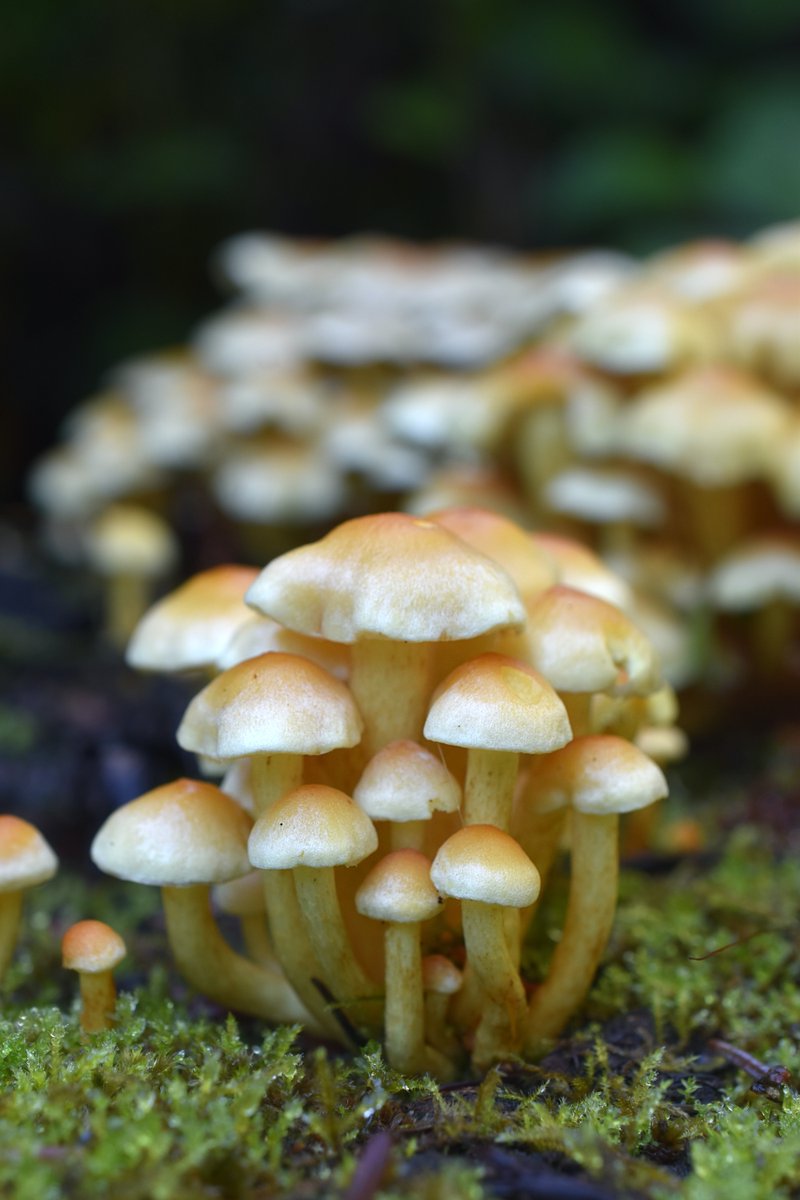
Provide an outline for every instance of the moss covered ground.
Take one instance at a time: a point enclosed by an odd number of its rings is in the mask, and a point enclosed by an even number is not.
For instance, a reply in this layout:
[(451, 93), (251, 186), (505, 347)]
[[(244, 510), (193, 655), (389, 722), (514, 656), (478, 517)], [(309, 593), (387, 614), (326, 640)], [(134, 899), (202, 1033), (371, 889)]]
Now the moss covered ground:
[[(800, 1079), (797, 897), (800, 893), (800, 862), (780, 854), (757, 825), (737, 825), (712, 852), (625, 868), (615, 936), (580, 1022), (539, 1064), (507, 1063), (478, 1079), (468, 1075), (441, 1088), (428, 1079), (405, 1079), (386, 1067), (376, 1044), (353, 1056), (307, 1042), (299, 1029), (268, 1029), (227, 1016), (185, 991), (166, 963), (157, 896), (152, 890), (62, 876), (30, 897), (24, 944), (5, 982), (0, 1030), (0, 1194), (43, 1200), (63, 1196), (136, 1198), (316, 1196), (385, 1197), (407, 1195), (411, 1184), (420, 1196), (686, 1197), (692, 1200), (795, 1196), (800, 1188), (800, 1097), (791, 1080)], [(78, 1030), (74, 981), (59, 968), (59, 935), (73, 918), (90, 913), (110, 919), (127, 940), (131, 954), (120, 972), (119, 1023), (114, 1031), (89, 1037)], [(563, 899), (556, 888), (529, 951), (529, 971), (548, 954)], [(730, 1045), (787, 1074), (760, 1081), (731, 1058)]]

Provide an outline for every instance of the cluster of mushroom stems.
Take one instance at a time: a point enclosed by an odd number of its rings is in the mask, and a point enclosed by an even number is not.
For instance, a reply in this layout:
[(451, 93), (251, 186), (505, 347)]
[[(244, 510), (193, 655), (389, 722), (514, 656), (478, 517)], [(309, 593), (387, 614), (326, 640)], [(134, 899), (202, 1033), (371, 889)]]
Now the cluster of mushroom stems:
[[(149, 610), (129, 643), (128, 662), (142, 670), (203, 671), (208, 681), (190, 703), (176, 736), (220, 782), (177, 780), (148, 793), (113, 813), (95, 837), (91, 855), (103, 872), (162, 888), (167, 933), (177, 965), (188, 981), (219, 1004), (275, 1022), (300, 1022), (310, 1033), (348, 1045), (380, 1037), (393, 1067), (451, 1077), (468, 1053), (477, 1068), (519, 1054), (534, 1056), (565, 1027), (586, 996), (609, 937), (616, 907), (619, 815), (642, 809), (667, 794), (663, 771), (635, 743), (653, 724), (670, 727), (675, 712), (650, 642), (622, 611), (596, 594), (608, 586), (608, 571), (579, 547), (533, 534), (487, 511), (446, 510), (427, 520), (390, 512), (344, 522), (320, 540), (273, 559), (262, 571), (223, 566), (196, 576)], [(522, 946), (552, 864), (566, 842), (572, 855), (569, 896), (562, 935), (544, 979), (526, 980), (520, 973)], [(215, 907), (241, 917), (244, 951), (235, 950), (218, 928)]]

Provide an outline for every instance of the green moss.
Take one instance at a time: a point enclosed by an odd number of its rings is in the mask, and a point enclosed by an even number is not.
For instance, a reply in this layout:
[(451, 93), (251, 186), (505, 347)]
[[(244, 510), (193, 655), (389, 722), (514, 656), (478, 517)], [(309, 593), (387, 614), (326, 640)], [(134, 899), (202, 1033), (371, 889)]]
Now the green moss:
[[(789, 859), (777, 862), (743, 829), (714, 866), (687, 865), (661, 878), (625, 871), (619, 917), (606, 962), (587, 1003), (582, 1024), (554, 1055), (537, 1064), (511, 1064), (478, 1080), (441, 1088), (428, 1079), (408, 1079), (387, 1068), (376, 1045), (355, 1056), (334, 1055), (303, 1040), (302, 1032), (222, 1019), (186, 994), (163, 961), (166, 951), (153, 890), (62, 878), (41, 889), (30, 901), (24, 944), (7, 981), (4, 1019), (0, 1020), (0, 1195), (43, 1200), (70, 1195), (135, 1199), (343, 1195), (376, 1134), (388, 1131), (391, 1139), (374, 1196), (390, 1198), (414, 1192), (424, 1198), (488, 1196), (509, 1188), (509, 1172), (523, 1194), (528, 1171), (577, 1169), (615, 1193), (700, 1200), (791, 1196), (800, 1188), (800, 1099), (785, 1087), (777, 1103), (751, 1090), (751, 1079), (706, 1046), (716, 1036), (800, 1074), (795, 1034), (800, 1017), (795, 917), (800, 866)], [(74, 981), (58, 965), (58, 935), (72, 919), (89, 914), (112, 921), (132, 950), (122, 969), (118, 1027), (106, 1034), (84, 1037), (77, 1027)], [(557, 887), (542, 914), (528, 956), (528, 970), (543, 969), (564, 900)], [(148, 981), (141, 987), (127, 985), (125, 971)]]

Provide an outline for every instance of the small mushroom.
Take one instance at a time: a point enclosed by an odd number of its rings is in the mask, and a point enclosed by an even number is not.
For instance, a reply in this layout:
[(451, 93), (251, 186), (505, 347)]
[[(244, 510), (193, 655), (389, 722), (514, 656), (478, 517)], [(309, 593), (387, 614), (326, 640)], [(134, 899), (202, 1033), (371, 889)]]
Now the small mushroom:
[(100, 1032), (113, 1027), (116, 998), (116, 989), (112, 971), (126, 955), (128, 949), (119, 934), (105, 923), (95, 920), (84, 920), (72, 925), (62, 938), (62, 962), (65, 969), (77, 971), (79, 977), (81, 1001), (80, 1026), (87, 1033)]

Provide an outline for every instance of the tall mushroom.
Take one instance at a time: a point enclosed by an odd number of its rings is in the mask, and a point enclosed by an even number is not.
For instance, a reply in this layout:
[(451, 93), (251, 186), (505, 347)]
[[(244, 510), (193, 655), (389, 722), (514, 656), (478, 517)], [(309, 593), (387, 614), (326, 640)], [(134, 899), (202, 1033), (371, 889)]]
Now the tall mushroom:
[(417, 1073), (430, 1069), (447, 1071), (447, 1061), (432, 1053), (425, 1043), (425, 1021), (420, 940), (420, 923), (435, 917), (442, 901), (430, 879), (430, 861), (421, 853), (412, 849), (399, 849), (382, 858), (370, 871), (356, 893), (356, 907), (363, 916), (385, 923), (385, 1039), (388, 1062), (395, 1068), (407, 1073)]
[(567, 913), (563, 930), (545, 980), (530, 1002), (525, 1035), (525, 1051), (532, 1054), (546, 1040), (557, 1036), (585, 997), (609, 937), (617, 904), (619, 814), (640, 809), (667, 795), (667, 783), (661, 770), (631, 742), (612, 735), (591, 735), (576, 739), (567, 746), (535, 764), (537, 793), (555, 803), (571, 804), (571, 877)]
[(169, 942), (179, 970), (191, 985), (219, 1004), (277, 1022), (299, 1022), (318, 1032), (320, 1027), (300, 1003), (284, 977), (235, 953), (221, 936), (210, 909), (209, 887), (248, 873), (247, 840), (252, 821), (235, 801), (210, 784), (181, 779), (149, 792), (115, 811), (97, 832), (91, 847), (91, 858), (101, 870), (116, 877), (161, 888)]
[(442, 895), (455, 897), (461, 901), (464, 937), (469, 967), (477, 976), (485, 1001), (475, 1040), (473, 1059), (477, 1067), (484, 1067), (517, 1051), (523, 1035), (527, 1003), (523, 984), (509, 952), (505, 931), (504, 910), (509, 907), (518, 909), (532, 904), (539, 892), (539, 876), (536, 868), (515, 840), (493, 825), (475, 824), (465, 827), (450, 837), (438, 850), (431, 868), (431, 881)]
[[(304, 785), (284, 795), (259, 817), (249, 837), (250, 862), (265, 872), (265, 885), (274, 947), (295, 988), (315, 1012), (319, 1007), (319, 998), (314, 1002), (313, 961), (303, 948), (308, 937), (323, 981), (337, 1002), (365, 1030), (371, 1032), (380, 1026), (379, 1006), (375, 1004), (375, 981), (367, 974), (356, 955), (343, 919), (336, 888), (334, 868), (356, 865), (375, 851), (379, 842), (372, 822), (352, 799), (339, 790), (323, 785)], [(303, 921), (299, 926), (290, 909), (291, 928), (277, 906), (285, 892), (276, 892), (275, 883), (291, 883), (291, 870)]]

